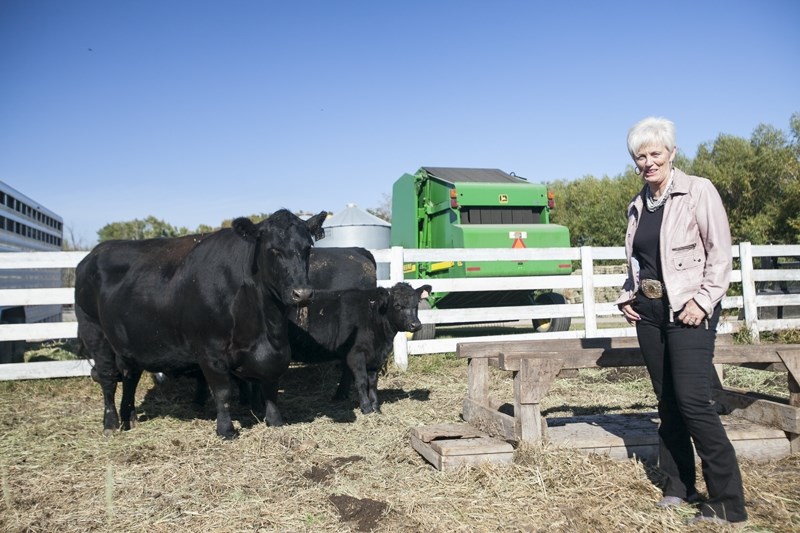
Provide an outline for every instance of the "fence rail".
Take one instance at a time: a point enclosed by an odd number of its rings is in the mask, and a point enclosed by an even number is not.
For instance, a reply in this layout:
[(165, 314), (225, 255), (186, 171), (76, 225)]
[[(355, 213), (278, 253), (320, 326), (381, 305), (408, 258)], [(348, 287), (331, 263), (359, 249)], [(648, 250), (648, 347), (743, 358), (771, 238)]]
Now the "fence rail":
[[(379, 285), (388, 287), (403, 280), (403, 264), (412, 262), (513, 260), (524, 261), (545, 259), (578, 262), (581, 268), (572, 275), (551, 276), (408, 280), (415, 287), (428, 283), (438, 292), (514, 290), (573, 290), (581, 294), (581, 302), (558, 305), (436, 310), (419, 310), (421, 322), (439, 324), (544, 319), (567, 317), (583, 319), (582, 328), (561, 332), (525, 333), (424, 340), (411, 340), (399, 333), (394, 342), (395, 363), (403, 370), (407, 367), (408, 355), (447, 352), (454, 352), (458, 343), (474, 342), (635, 336), (635, 329), (629, 326), (599, 329), (598, 317), (622, 317), (613, 303), (596, 300), (597, 289), (620, 288), (625, 278), (624, 274), (594, 273), (599, 262), (624, 260), (623, 247), (598, 247), (526, 249), (406, 249), (395, 247), (389, 249), (371, 250), (377, 262), (389, 264), (389, 279), (379, 279)], [(732, 272), (732, 286), (739, 295), (723, 298), (723, 309), (741, 309), (736, 318), (727, 316), (719, 328), (720, 333), (732, 333), (746, 326), (756, 343), (761, 331), (800, 328), (800, 318), (759, 318), (759, 308), (781, 308), (800, 305), (800, 294), (759, 293), (758, 287), (767, 283), (800, 285), (800, 245), (754, 246), (746, 242), (733, 247), (732, 252), (742, 266)], [(87, 252), (0, 253), (0, 269), (73, 269)], [(77, 337), (77, 323), (68, 321), (56, 323), (0, 325), (0, 341), (66, 339)], [(89, 365), (68, 362), (38, 363), (34, 372), (30, 362), (0, 365), (0, 380), (88, 375)], [(70, 288), (0, 290), (0, 307), (61, 304), (67, 306), (74, 305), (74, 291)], [(757, 258), (779, 258), (795, 258), (788, 268), (753, 268)]]

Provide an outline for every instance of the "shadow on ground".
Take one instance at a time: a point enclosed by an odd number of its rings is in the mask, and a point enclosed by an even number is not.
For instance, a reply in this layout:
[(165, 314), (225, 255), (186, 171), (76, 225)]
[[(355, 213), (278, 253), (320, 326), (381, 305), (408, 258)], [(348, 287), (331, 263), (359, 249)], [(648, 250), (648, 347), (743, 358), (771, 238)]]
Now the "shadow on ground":
[[(286, 424), (309, 422), (324, 416), (335, 422), (344, 423), (356, 421), (358, 405), (355, 391), (351, 391), (350, 398), (345, 401), (337, 401), (332, 399), (338, 385), (340, 371), (337, 362), (319, 364), (293, 366), (282, 376), (278, 404)], [(157, 384), (145, 374), (139, 387), (150, 387), (137, 410), (140, 421), (162, 417), (171, 417), (185, 420), (198, 419), (215, 419), (216, 413), (211, 397), (201, 405), (196, 402), (196, 392), (199, 387), (206, 387), (204, 381), (188, 376), (169, 378)], [(430, 393), (428, 389), (416, 389), (409, 391), (401, 389), (381, 389), (379, 380), (378, 395), (381, 406), (408, 399), (415, 401), (428, 401)], [(261, 422), (252, 409), (247, 398), (236, 393), (231, 410), (232, 418), (240, 423), (243, 428), (251, 427)]]

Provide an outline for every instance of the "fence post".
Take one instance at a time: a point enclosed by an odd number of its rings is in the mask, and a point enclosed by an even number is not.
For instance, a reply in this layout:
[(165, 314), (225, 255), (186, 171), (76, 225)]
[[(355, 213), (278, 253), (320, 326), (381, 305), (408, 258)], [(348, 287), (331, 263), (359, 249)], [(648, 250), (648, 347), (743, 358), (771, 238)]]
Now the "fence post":
[[(408, 338), (405, 332), (398, 332), (393, 341), (394, 362), (399, 369), (404, 372), (408, 369)], [(390, 280), (393, 285), (403, 281), (404, 277), (403, 266), (404, 248), (397, 246), (392, 246), (390, 254)]]
[(597, 336), (597, 319), (595, 305), (595, 289), (593, 281), (593, 267), (592, 248), (589, 246), (581, 246), (580, 248), (582, 279), (584, 321), (585, 337), (590, 338)]
[(756, 292), (755, 283), (753, 277), (753, 260), (751, 242), (743, 242), (739, 244), (742, 285), (743, 307), (745, 324), (750, 333), (751, 341), (756, 344), (760, 343), (758, 324), (758, 310), (756, 300)]
[(403, 248), (398, 246), (392, 246), (390, 252), (390, 280), (392, 284), (395, 284), (403, 281), (404, 277), (403, 266)]

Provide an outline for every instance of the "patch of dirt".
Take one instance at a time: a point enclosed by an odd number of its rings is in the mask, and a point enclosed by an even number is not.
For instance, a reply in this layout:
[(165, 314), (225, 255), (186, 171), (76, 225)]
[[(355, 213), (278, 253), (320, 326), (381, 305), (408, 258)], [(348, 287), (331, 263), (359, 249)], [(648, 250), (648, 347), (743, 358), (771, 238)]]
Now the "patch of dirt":
[(310, 471), (304, 473), (303, 476), (308, 479), (315, 482), (320, 483), (324, 482), (334, 475), (337, 470), (354, 463), (363, 460), (364, 458), (360, 456), (349, 456), (336, 458), (329, 462), (321, 466), (313, 465)]
[(387, 503), (366, 498), (360, 499), (345, 495), (330, 495), (329, 500), (336, 508), (341, 518), (341, 522), (355, 522), (358, 531), (368, 532), (373, 530), (378, 527), (380, 521), (388, 507)]

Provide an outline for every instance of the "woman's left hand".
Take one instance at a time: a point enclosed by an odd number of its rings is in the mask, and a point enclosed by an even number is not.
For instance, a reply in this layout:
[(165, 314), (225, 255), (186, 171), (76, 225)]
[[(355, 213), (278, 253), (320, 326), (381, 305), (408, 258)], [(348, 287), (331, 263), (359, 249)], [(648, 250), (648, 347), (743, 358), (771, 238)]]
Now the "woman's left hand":
[(698, 327), (706, 317), (705, 313), (693, 299), (690, 299), (677, 317), (684, 324), (691, 327)]

